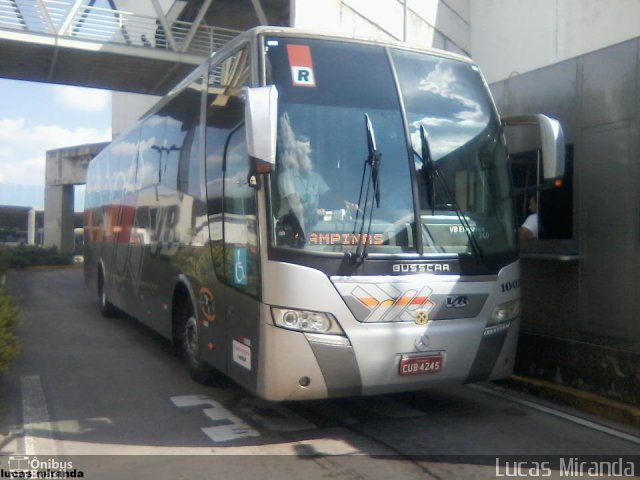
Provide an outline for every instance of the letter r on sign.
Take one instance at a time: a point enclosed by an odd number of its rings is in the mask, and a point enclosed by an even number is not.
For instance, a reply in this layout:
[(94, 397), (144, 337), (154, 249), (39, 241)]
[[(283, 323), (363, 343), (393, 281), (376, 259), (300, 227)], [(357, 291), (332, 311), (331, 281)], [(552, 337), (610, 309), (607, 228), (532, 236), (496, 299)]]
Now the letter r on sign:
[(309, 86), (311, 87), (315, 86), (315, 80), (314, 78), (313, 69), (308, 67), (292, 66), (292, 70), (293, 84), (296, 86)]

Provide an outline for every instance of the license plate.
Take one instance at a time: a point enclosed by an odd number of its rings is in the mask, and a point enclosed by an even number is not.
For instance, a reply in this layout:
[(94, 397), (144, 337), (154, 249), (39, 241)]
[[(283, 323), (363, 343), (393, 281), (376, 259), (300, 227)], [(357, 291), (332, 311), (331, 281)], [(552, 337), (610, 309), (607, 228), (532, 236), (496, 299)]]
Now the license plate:
[(402, 357), (400, 362), (399, 371), (399, 375), (403, 376), (436, 373), (440, 371), (442, 367), (442, 355), (428, 355), (430, 356), (414, 357)]

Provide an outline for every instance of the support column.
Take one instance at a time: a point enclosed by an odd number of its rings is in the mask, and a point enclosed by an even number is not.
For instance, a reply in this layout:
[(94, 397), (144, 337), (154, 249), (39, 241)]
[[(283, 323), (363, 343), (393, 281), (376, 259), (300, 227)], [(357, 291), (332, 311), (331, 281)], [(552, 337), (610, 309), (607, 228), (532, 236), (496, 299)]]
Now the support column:
[(60, 253), (70, 253), (74, 251), (74, 185), (46, 185), (45, 190), (44, 242), (44, 248), (55, 246)]
[(109, 143), (97, 143), (46, 151), (45, 186), (44, 242), (43, 247), (57, 247), (59, 252), (64, 253), (74, 252), (74, 185), (80, 185), (86, 182), (87, 170), (90, 160), (98, 154)]
[(35, 245), (36, 229), (36, 212), (33, 208), (28, 212), (27, 235), (27, 243), (30, 245)]

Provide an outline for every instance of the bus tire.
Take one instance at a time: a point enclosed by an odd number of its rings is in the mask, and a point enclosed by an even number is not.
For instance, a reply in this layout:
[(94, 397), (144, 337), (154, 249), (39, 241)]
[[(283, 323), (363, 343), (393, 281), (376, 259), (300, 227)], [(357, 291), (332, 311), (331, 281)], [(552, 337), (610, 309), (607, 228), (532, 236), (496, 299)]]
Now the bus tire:
[(205, 384), (209, 382), (213, 376), (213, 372), (212, 368), (201, 360), (199, 354), (199, 344), (200, 340), (199, 333), (199, 327), (193, 306), (191, 301), (187, 299), (182, 304), (178, 311), (179, 319), (179, 337), (182, 354), (191, 378), (196, 382), (201, 384)]
[(98, 273), (98, 278), (97, 282), (99, 307), (101, 313), (103, 317), (108, 318), (115, 316), (116, 312), (116, 308), (109, 302), (108, 297), (106, 292), (104, 272), (103, 272), (102, 268), (99, 268)]

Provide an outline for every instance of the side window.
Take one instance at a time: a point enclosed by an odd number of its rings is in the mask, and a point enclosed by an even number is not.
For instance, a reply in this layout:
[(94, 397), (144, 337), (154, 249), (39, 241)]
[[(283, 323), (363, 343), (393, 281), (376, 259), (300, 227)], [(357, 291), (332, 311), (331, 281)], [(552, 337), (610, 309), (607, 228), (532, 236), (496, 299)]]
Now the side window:
[(160, 161), (160, 183), (166, 187), (177, 190), (179, 157), (183, 148), (184, 132), (182, 131), (183, 123), (171, 114), (166, 116), (165, 125), (165, 136), (159, 151)]
[[(125, 137), (113, 145), (110, 154), (110, 163), (114, 177), (115, 193), (120, 204), (119, 211), (113, 219), (114, 234), (117, 242), (124, 243), (129, 243), (134, 220), (135, 208), (125, 202), (125, 197), (134, 190), (136, 175), (136, 161), (140, 129), (136, 128)], [(124, 266), (121, 256), (118, 259), (117, 269), (121, 270)]]
[[(565, 153), (565, 174), (561, 185), (552, 188), (536, 189), (542, 183), (539, 152), (533, 151), (511, 154), (512, 166), (512, 176), (515, 189), (515, 206), (518, 219), (520, 225), (537, 228), (537, 239), (573, 239), (573, 145), (567, 145)], [(537, 224), (530, 224), (537, 221)]]
[(200, 114), (203, 85), (203, 77), (201, 76), (184, 89), (165, 106), (160, 110), (159, 114), (166, 118), (166, 125), (162, 148), (163, 164), (162, 168), (161, 183), (166, 186), (189, 194), (200, 199), (200, 176), (199, 135)]
[(143, 122), (140, 138), (138, 161), (138, 175), (136, 185), (138, 189), (159, 184), (188, 193), (198, 198), (203, 198), (200, 186), (201, 172), (200, 173), (199, 136), (200, 112), (204, 77), (200, 77), (171, 100), (156, 113)]
[(199, 121), (189, 126), (189, 130), (186, 133), (184, 141), (183, 148), (180, 153), (180, 159), (178, 175), (178, 190), (199, 199), (204, 198), (201, 188), (201, 181), (202, 175), (201, 171), (200, 126)]
[(138, 174), (136, 182), (137, 189), (159, 184), (161, 177), (164, 142), (163, 141), (166, 122), (166, 118), (156, 114), (143, 121), (139, 146), (138, 167)]
[(110, 150), (110, 162), (116, 195), (120, 198), (133, 191), (135, 186), (136, 172), (136, 161), (138, 149), (138, 144), (140, 132), (140, 128), (136, 128), (124, 138), (117, 141)]
[(561, 186), (541, 192), (540, 197), (540, 220), (542, 227), (540, 234), (540, 238), (545, 239), (574, 239), (573, 224), (573, 217), (574, 213), (573, 202), (573, 183), (574, 161), (574, 152), (573, 145), (567, 145), (565, 152), (565, 173)]
[(207, 211), (209, 218), (209, 224), (212, 252), (216, 274), (221, 278), (225, 277), (222, 215), (223, 211), (223, 158), (226, 143), (231, 131), (244, 120), (244, 102), (241, 97), (242, 87), (250, 85), (250, 73), (249, 50), (245, 48), (220, 61), (215, 61), (215, 57), (210, 67), (206, 93), (205, 164), (206, 176)]
[(259, 263), (256, 214), (255, 191), (248, 185), (249, 164), (244, 126), (231, 133), (225, 153), (224, 162), (225, 167), (224, 186), (224, 228), (226, 256), (225, 271), (226, 280), (232, 285), (253, 295), (257, 295), (259, 290)]

